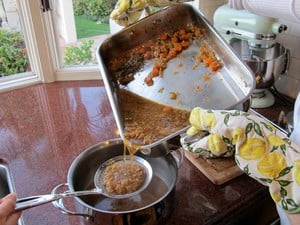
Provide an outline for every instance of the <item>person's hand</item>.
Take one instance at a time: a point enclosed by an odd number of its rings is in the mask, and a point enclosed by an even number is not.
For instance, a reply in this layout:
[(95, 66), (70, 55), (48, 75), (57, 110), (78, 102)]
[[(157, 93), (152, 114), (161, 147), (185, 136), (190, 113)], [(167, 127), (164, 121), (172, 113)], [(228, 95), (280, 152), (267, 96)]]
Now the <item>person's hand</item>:
[(14, 210), (16, 202), (16, 195), (13, 193), (10, 194), (1, 199), (0, 200), (0, 225), (16, 225), (21, 215), (21, 211), (19, 212), (15, 212)]

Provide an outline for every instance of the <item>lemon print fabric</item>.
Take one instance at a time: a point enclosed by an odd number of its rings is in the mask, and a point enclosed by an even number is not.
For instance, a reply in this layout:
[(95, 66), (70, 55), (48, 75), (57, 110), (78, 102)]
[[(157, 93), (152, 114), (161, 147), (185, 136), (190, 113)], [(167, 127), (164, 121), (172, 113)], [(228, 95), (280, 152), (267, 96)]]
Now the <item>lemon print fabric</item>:
[(245, 132), (243, 128), (239, 127), (238, 127), (235, 129), (234, 130), (232, 134), (233, 138), (233, 143), (234, 145), (239, 141), (243, 140), (245, 137)]
[(267, 154), (260, 159), (257, 164), (257, 168), (261, 175), (268, 178), (274, 179), (279, 176), (279, 174), (286, 166), (286, 162), (285, 158), (282, 153), (275, 152)]
[(253, 139), (248, 139), (240, 146), (239, 151), (239, 156), (244, 159), (248, 160), (252, 160), (260, 158), (264, 155), (266, 150), (265, 143), (263, 140), (256, 138), (251, 138)]
[(268, 186), (270, 194), (276, 204), (288, 213), (300, 213), (300, 147), (293, 142), (283, 133), (262, 118), (250, 113), (236, 110), (214, 110), (204, 109), (197, 107), (192, 110), (190, 116), (190, 123), (191, 127), (187, 130), (187, 136), (181, 137), (181, 143), (184, 149), (205, 158), (222, 157), (234, 157), (237, 164), (246, 174), (255, 179), (264, 185)]
[(267, 136), (267, 139), (270, 145), (276, 146), (280, 146), (285, 144), (284, 140), (278, 136), (274, 134), (269, 134), (271, 135)]
[(208, 143), (208, 147), (211, 152), (216, 155), (220, 155), (224, 150), (225, 149), (226, 149), (225, 143), (222, 139), (221, 136), (220, 136), (216, 134), (213, 134), (209, 136)]
[(295, 159), (294, 166), (294, 178), (297, 184), (300, 186), (300, 159), (296, 160)]

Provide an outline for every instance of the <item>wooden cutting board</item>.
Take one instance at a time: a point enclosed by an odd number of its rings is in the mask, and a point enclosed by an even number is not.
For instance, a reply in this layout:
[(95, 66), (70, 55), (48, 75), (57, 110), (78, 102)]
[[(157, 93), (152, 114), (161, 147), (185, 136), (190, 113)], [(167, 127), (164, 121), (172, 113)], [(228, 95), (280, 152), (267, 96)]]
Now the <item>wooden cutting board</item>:
[(211, 182), (217, 185), (220, 185), (226, 182), (243, 174), (243, 172), (236, 164), (235, 160), (232, 158), (227, 158), (205, 159), (201, 157), (186, 150), (185, 151), (185, 157), (201, 171)]

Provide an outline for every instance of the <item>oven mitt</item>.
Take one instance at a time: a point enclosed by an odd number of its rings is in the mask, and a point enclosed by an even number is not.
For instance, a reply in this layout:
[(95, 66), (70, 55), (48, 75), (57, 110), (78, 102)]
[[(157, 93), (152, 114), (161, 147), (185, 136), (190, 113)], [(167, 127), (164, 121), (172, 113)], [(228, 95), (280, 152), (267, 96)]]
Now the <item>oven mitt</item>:
[(143, 14), (143, 10), (147, 11), (146, 12), (146, 15), (151, 13), (151, 8), (149, 7), (163, 7), (185, 2), (192, 1), (190, 0), (118, 0), (113, 10), (110, 15), (110, 18), (114, 20), (115, 22), (121, 26), (127, 26), (139, 20)]
[(225, 157), (234, 156), (237, 164), (246, 174), (255, 179), (264, 185), (268, 186), (271, 195), (274, 201), (288, 213), (300, 213), (300, 149), (298, 145), (273, 126), (268, 122), (256, 115), (236, 110), (210, 110), (199, 108), (194, 108), (191, 112), (189, 119), (191, 126), (187, 131), (187, 136), (181, 138), (181, 143), (184, 149), (204, 157)]

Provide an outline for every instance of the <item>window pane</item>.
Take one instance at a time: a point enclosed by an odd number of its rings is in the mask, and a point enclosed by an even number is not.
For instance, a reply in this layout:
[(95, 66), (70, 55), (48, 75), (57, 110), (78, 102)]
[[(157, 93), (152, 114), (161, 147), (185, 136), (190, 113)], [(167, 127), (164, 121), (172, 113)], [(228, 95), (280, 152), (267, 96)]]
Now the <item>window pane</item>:
[(30, 72), (31, 69), (28, 56), (28, 52), (26, 46), (23, 34), (20, 20), (19, 15), (19, 11), (15, 0), (0, 0), (0, 82), (7, 81), (8, 76), (14, 75), (14, 79), (18, 79), (18, 77), (22, 77), (26, 76), (26, 72)]
[(97, 65), (95, 51), (98, 46), (107, 36), (110, 32), (109, 25), (109, 17), (114, 5), (116, 1), (114, 0), (109, 1), (105, 0), (56, 0), (53, 11), (54, 15), (57, 33), (57, 37), (59, 45), (60, 63), (61, 67), (87, 67), (93, 65)]
[[(120, 9), (127, 19), (116, 22), (110, 19), (111, 14), (113, 11), (118, 0), (54, 0), (53, 8), (54, 22), (57, 33), (57, 38), (59, 45), (59, 54), (60, 68), (75, 68), (92, 66), (96, 66), (97, 64), (95, 51), (101, 42), (110, 34), (121, 29), (129, 23), (132, 23), (150, 12), (154, 12), (160, 9), (168, 3), (172, 4), (172, 0), (156, 1), (136, 1), (135, 6), (129, 6), (132, 7), (136, 7), (135, 9), (131, 8), (132, 12), (128, 14), (128, 10), (123, 9), (121, 10), (122, 6), (127, 6), (127, 4), (120, 4), (116, 14), (120, 13)], [(135, 2), (133, 1), (126, 0), (128, 4), (132, 4)], [(194, 2), (191, 0), (178, 0), (183, 2), (187, 1)], [(160, 2), (161, 7), (157, 6)]]

